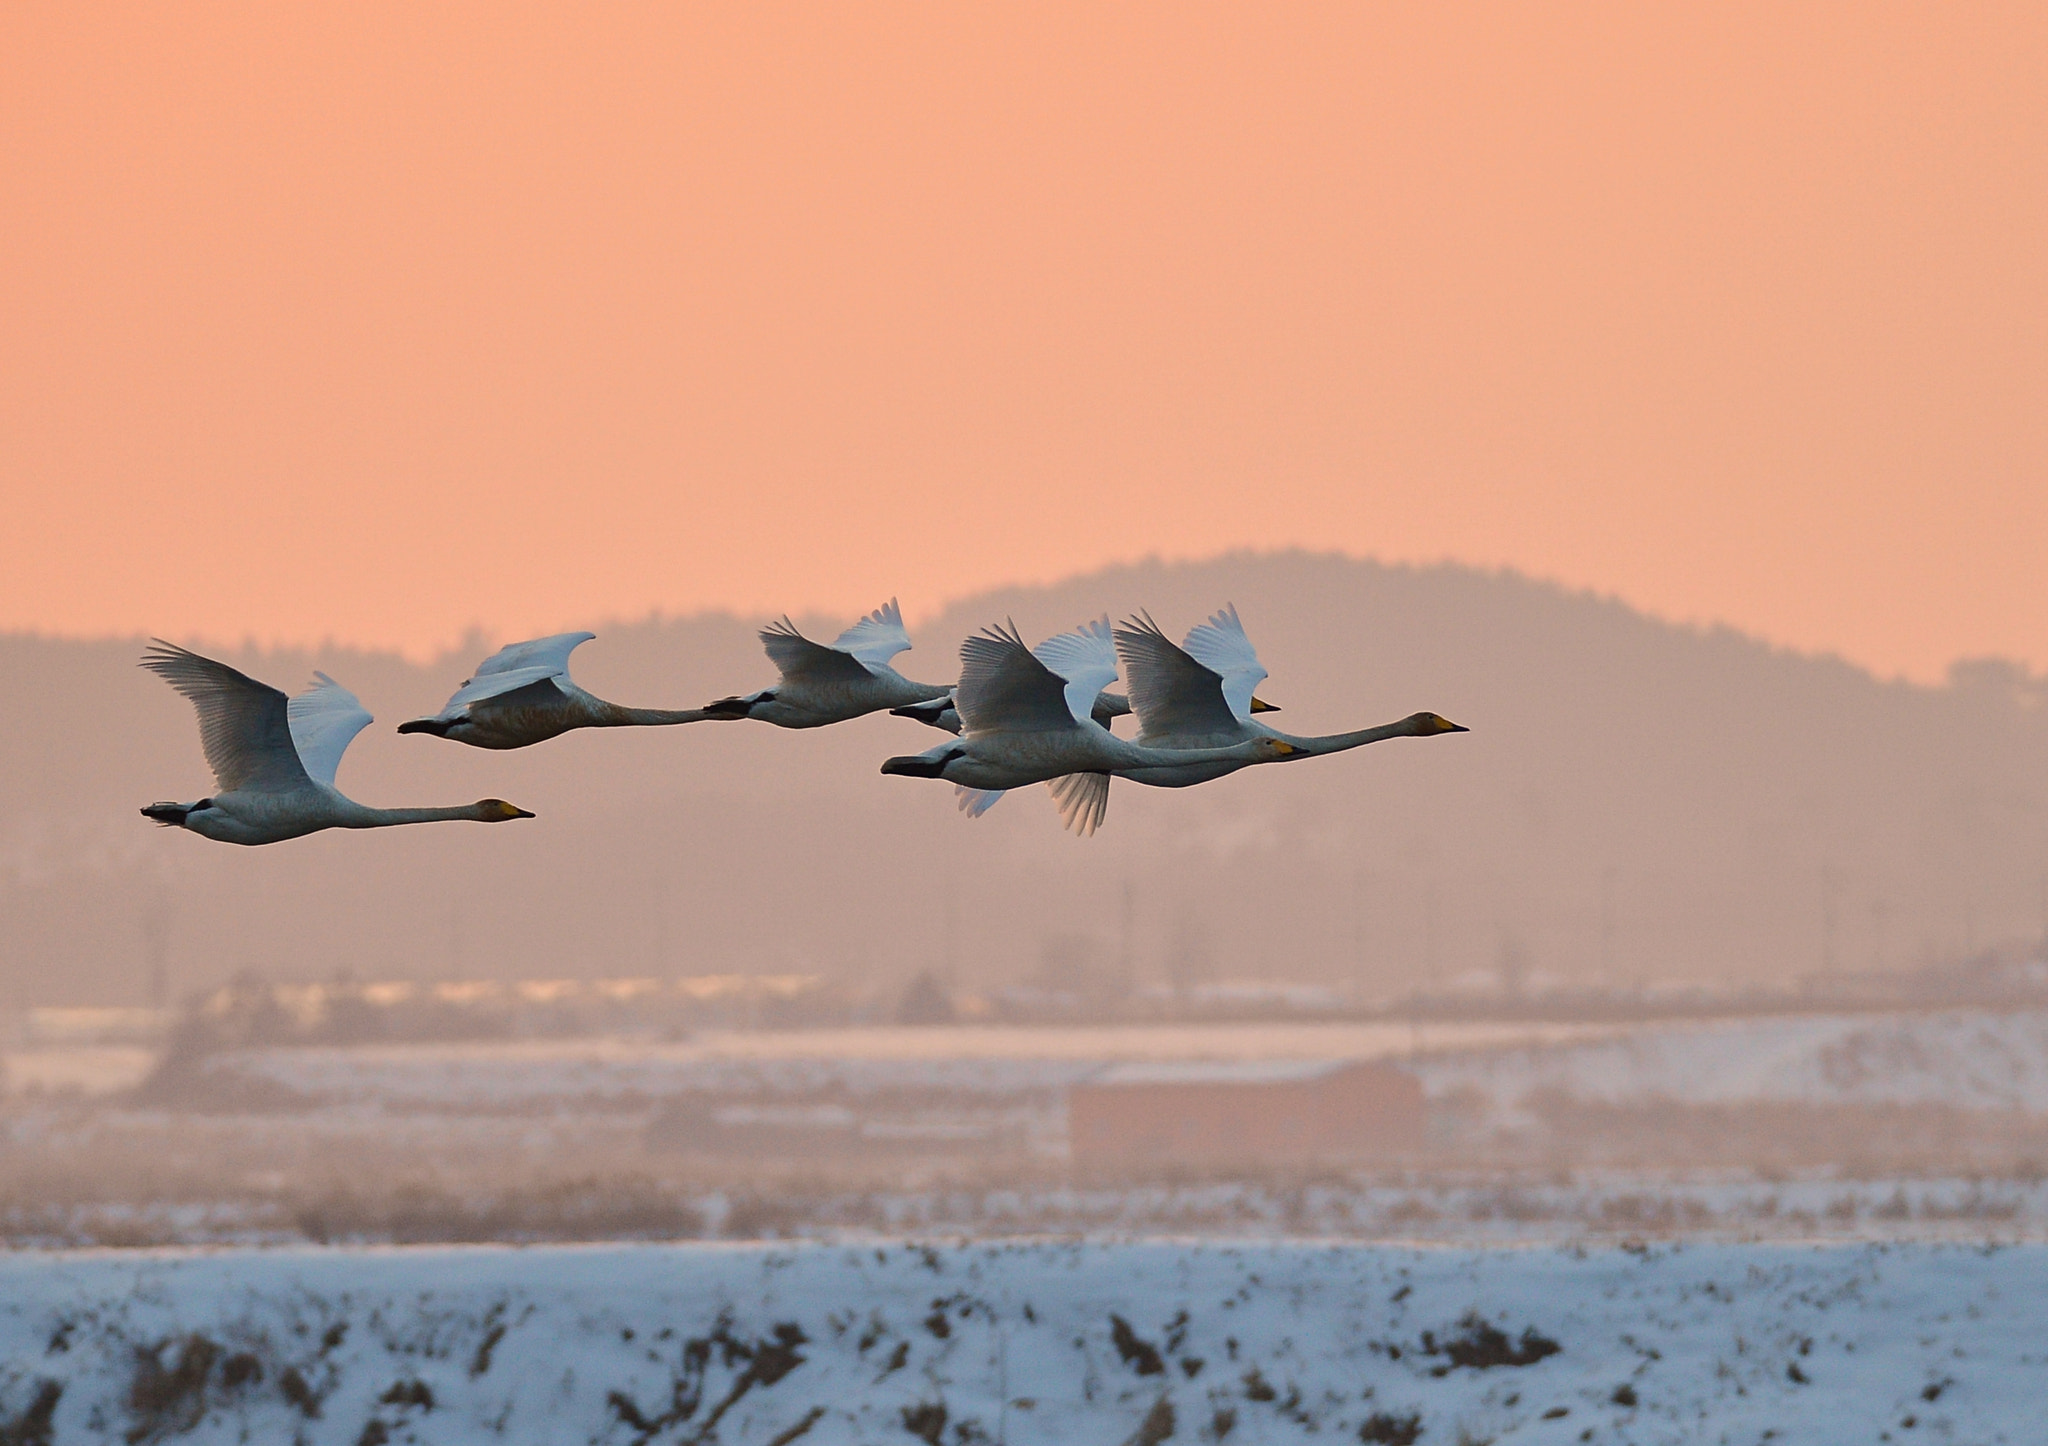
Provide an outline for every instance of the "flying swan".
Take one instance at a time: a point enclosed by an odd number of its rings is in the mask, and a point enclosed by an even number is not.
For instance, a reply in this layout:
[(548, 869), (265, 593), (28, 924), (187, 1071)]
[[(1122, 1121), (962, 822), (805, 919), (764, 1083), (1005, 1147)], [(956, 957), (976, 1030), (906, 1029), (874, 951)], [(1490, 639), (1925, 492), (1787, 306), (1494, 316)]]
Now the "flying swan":
[[(1231, 604), (1188, 633), (1184, 646), (1175, 646), (1146, 614), (1128, 620), (1114, 630), (1115, 648), (1124, 668), (1140, 729), (1135, 742), (1150, 750), (1189, 753), (1184, 762), (1112, 772), (1150, 786), (1176, 788), (1211, 781), (1260, 760), (1197, 758), (1194, 754), (1261, 737), (1285, 741), (1301, 756), (1326, 755), (1397, 737), (1426, 737), (1469, 730), (1432, 712), (1420, 712), (1389, 724), (1340, 734), (1304, 737), (1281, 733), (1252, 718), (1255, 713), (1279, 710), (1255, 696), (1257, 687), (1269, 676)], [(1095, 783), (1063, 778), (1052, 790), (1064, 817), (1081, 810), (1102, 811), (1108, 778)]]
[(158, 802), (142, 809), (142, 814), (165, 826), (180, 826), (213, 840), (245, 845), (269, 844), (331, 828), (367, 828), (448, 820), (467, 820), (491, 823), (535, 816), (498, 798), (445, 808), (374, 809), (345, 798), (334, 786), (338, 765), (351, 740), (373, 720), (352, 693), (321, 673), (314, 688), (293, 698), (224, 664), (155, 639), (141, 663), (195, 704), (204, 752), (217, 780), (218, 792), (193, 803)]
[(703, 710), (668, 710), (624, 707), (595, 697), (574, 683), (568, 675), (569, 654), (596, 635), (586, 631), (561, 634), (509, 645), (485, 660), (436, 715), (399, 724), (398, 733), (427, 733), (485, 749), (506, 750), (528, 746), (580, 727), (663, 726), (701, 721), (710, 716)]
[(920, 684), (905, 678), (890, 665), (890, 659), (912, 647), (895, 598), (843, 631), (830, 647), (805, 638), (786, 616), (762, 629), (758, 636), (781, 676), (774, 688), (712, 701), (701, 712), (705, 718), (725, 720), (750, 718), (793, 729), (820, 727), (856, 718), (873, 712), (945, 699), (953, 690), (949, 685)]
[(954, 696), (963, 727), (960, 738), (919, 755), (893, 757), (882, 764), (882, 773), (945, 779), (966, 790), (961, 806), (976, 816), (986, 808), (970, 806), (972, 793), (995, 793), (1037, 782), (1053, 783), (1069, 828), (1090, 835), (1105, 817), (1109, 773), (1199, 762), (1238, 764), (1284, 760), (1300, 751), (1282, 738), (1262, 735), (1215, 748), (1183, 753), (1146, 747), (1117, 737), (1091, 717), (1096, 696), (1116, 677), (1116, 654), (1107, 617), (1027, 649), (1013, 625), (986, 629), (961, 644), (961, 678)]

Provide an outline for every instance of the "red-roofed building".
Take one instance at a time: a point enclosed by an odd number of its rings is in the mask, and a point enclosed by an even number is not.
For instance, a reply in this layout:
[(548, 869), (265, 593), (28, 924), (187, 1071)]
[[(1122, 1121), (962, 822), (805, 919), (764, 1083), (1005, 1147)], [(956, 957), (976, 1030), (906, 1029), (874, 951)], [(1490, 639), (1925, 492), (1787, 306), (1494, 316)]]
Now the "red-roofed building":
[(1339, 1060), (1115, 1065), (1074, 1088), (1068, 1094), (1071, 1159), (1083, 1171), (1114, 1170), (1137, 1164), (1261, 1165), (1351, 1161), (1413, 1151), (1423, 1143), (1425, 1115), (1422, 1086), (1412, 1074), (1384, 1063)]

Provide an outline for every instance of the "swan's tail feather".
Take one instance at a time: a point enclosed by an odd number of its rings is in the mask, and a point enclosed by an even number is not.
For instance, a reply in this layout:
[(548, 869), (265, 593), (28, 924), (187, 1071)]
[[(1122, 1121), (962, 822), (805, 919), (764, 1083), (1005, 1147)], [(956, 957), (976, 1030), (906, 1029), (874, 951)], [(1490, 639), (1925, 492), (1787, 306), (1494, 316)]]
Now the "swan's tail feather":
[(956, 807), (970, 818), (979, 818), (1004, 797), (1005, 790), (988, 790), (971, 788), (965, 785), (956, 785)]
[(1066, 827), (1080, 836), (1091, 836), (1105, 819), (1111, 774), (1095, 772), (1067, 775), (1050, 781), (1047, 785), (1055, 800)]

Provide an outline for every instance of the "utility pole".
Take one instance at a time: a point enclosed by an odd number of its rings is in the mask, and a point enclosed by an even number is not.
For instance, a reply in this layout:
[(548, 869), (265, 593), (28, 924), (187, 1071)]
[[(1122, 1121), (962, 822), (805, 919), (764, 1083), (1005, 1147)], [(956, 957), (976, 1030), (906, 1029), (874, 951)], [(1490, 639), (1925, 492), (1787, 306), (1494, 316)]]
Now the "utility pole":
[(956, 983), (955, 968), (957, 946), (956, 923), (956, 900), (957, 888), (949, 886), (943, 890), (942, 939), (941, 966), (937, 972), (950, 992)]
[(1823, 864), (1821, 871), (1821, 890), (1822, 934), (1821, 969), (1823, 977), (1831, 979), (1836, 971), (1836, 899), (1838, 884), (1836, 872), (1832, 864)]
[(168, 950), (171, 921), (171, 905), (166, 895), (159, 889), (148, 896), (142, 906), (140, 924), (144, 947), (145, 975), (145, 995), (148, 1006), (156, 1010), (165, 1009), (168, 999)]
[(1611, 863), (1603, 868), (1600, 881), (1599, 954), (1600, 977), (1603, 987), (1611, 989), (1615, 986), (1614, 952), (1616, 869)]
[(1426, 885), (1426, 908), (1424, 966), (1425, 982), (1434, 982), (1438, 968), (1439, 887), (1434, 879)]
[(445, 977), (454, 980), (461, 980), (464, 960), (463, 922), (461, 906), (458, 900), (451, 897), (447, 903), (446, 918), (447, 944), (444, 957)]
[(1127, 875), (1123, 881), (1120, 918), (1119, 971), (1121, 992), (1127, 997), (1135, 988), (1135, 890), (1133, 881)]
[(1350, 970), (1356, 1002), (1362, 1004), (1369, 996), (1369, 975), (1365, 946), (1365, 906), (1366, 884), (1365, 870), (1361, 866), (1354, 868), (1352, 878), (1351, 905)]
[(667, 875), (658, 873), (650, 878), (650, 908), (651, 914), (649, 939), (652, 958), (650, 962), (649, 975), (655, 977), (664, 977), (669, 973), (670, 957), (669, 916), (669, 880)]

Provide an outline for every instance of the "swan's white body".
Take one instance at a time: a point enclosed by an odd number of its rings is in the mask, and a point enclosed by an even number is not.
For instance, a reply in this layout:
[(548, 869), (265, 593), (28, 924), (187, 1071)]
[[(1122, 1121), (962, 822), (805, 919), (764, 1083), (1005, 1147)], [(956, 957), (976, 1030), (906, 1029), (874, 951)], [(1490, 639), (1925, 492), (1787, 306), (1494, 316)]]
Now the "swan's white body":
[(806, 639), (786, 617), (762, 629), (759, 636), (768, 655), (781, 674), (775, 687), (714, 701), (701, 710), (705, 718), (728, 720), (750, 718), (793, 729), (827, 726), (879, 711), (945, 698), (952, 690), (949, 686), (918, 683), (901, 676), (889, 661), (912, 646), (894, 598), (844, 631), (829, 647)]
[(977, 817), (1003, 791), (1037, 782), (1055, 783), (1069, 826), (1086, 835), (1102, 822), (1110, 772), (1138, 774), (1155, 767), (1178, 767), (1187, 762), (1255, 762), (1284, 759), (1296, 751), (1284, 741), (1265, 737), (1240, 741), (1186, 758), (1119, 738), (1091, 717), (1096, 697), (1116, 675), (1116, 655), (1107, 618), (1028, 649), (1013, 628), (991, 628), (963, 642), (961, 678), (954, 696), (963, 727), (960, 738), (919, 755), (892, 758), (883, 764), (884, 773), (947, 779), (962, 789), (962, 808)]
[(570, 652), (596, 635), (585, 630), (508, 645), (484, 661), (437, 715), (400, 724), (399, 733), (425, 732), (485, 749), (506, 750), (528, 746), (580, 727), (665, 726), (700, 721), (709, 716), (702, 710), (667, 710), (624, 707), (593, 696), (571, 680), (568, 667)]
[(219, 787), (215, 794), (190, 804), (157, 803), (141, 811), (162, 824), (179, 826), (214, 840), (245, 845), (268, 844), (332, 828), (368, 828), (448, 820), (495, 822), (533, 815), (497, 799), (447, 808), (373, 809), (343, 796), (334, 785), (338, 766), (348, 745), (373, 719), (352, 693), (321, 673), (314, 688), (293, 698), (224, 664), (159, 640), (141, 663), (193, 702), (198, 715), (202, 745)]

